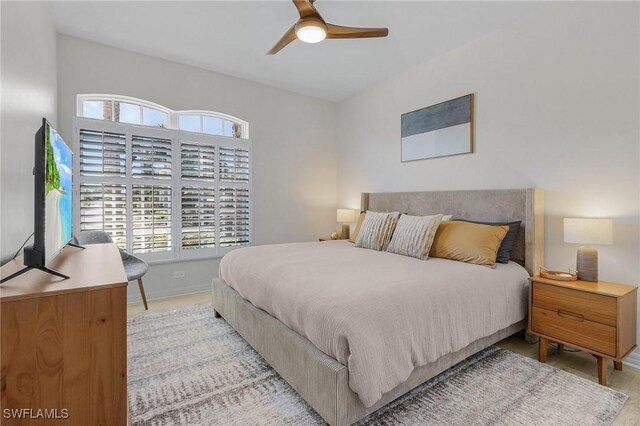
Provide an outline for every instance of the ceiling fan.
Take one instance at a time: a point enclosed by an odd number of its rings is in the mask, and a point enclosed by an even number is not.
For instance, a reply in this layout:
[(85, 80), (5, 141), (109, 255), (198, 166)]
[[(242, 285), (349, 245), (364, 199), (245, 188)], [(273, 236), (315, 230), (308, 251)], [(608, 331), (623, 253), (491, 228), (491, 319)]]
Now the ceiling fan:
[(282, 37), (267, 54), (271, 55), (275, 54), (297, 38), (302, 41), (308, 43), (316, 43), (320, 42), (326, 38), (331, 39), (365, 38), (380, 37), (386, 37), (388, 34), (388, 28), (361, 28), (341, 26), (328, 23), (324, 20), (313, 4), (316, 0), (292, 0), (299, 13), (300, 18)]

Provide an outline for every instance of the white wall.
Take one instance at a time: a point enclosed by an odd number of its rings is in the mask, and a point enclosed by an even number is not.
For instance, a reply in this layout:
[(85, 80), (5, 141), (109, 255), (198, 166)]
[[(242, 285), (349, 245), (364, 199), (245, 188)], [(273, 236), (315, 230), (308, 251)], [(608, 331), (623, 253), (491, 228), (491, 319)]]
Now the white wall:
[(55, 125), (57, 116), (56, 33), (46, 7), (40, 3), (4, 2), (0, 2), (1, 25), (1, 46), (0, 51), (1, 69), (0, 168), (0, 264), (8, 261), (33, 230), (33, 196), (34, 135), (42, 123), (42, 117), (46, 117)]
[[(639, 90), (639, 16), (637, 3), (610, 4), (577, 2), (555, 6), (546, 13), (531, 17), (389, 79), (340, 104), (338, 138), (341, 154), (338, 158), (339, 204), (358, 207), (360, 192), (538, 187), (545, 189), (545, 263), (547, 267), (559, 269), (575, 268), (576, 246), (563, 243), (562, 217), (614, 217), (614, 246), (599, 246), (601, 279), (640, 285)], [(475, 93), (475, 154), (404, 163), (400, 163), (400, 114), (469, 93)]]
[[(314, 240), (336, 228), (335, 217), (337, 181), (335, 138), (335, 104), (240, 79), (67, 36), (61, 34), (58, 39), (58, 129), (63, 137), (72, 141), (72, 119), (76, 113), (76, 95), (84, 93), (102, 93), (126, 95), (144, 99), (178, 110), (187, 109), (213, 110), (233, 115), (249, 122), (253, 149), (253, 238), (255, 244), (307, 241)], [(182, 263), (154, 265), (144, 280), (148, 298), (209, 289), (212, 277), (217, 274), (217, 261), (207, 260)], [(130, 299), (138, 297), (137, 285), (129, 288)], [(173, 271), (185, 271), (185, 278), (173, 279)]]

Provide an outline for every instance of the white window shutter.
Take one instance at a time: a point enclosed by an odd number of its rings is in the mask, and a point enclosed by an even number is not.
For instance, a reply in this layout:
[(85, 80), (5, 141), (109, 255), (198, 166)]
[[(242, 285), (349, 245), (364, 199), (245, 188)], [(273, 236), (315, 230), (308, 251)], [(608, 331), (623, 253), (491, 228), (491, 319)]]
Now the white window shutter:
[(126, 171), (126, 138), (124, 134), (96, 131), (81, 129), (79, 132), (79, 138), (80, 158), (79, 162), (81, 175), (86, 176), (113, 177), (125, 177)]
[(171, 225), (172, 209), (171, 185), (132, 184), (132, 247), (133, 253), (144, 253), (172, 251), (172, 229)]
[(219, 187), (219, 221), (220, 247), (244, 246), (250, 244), (250, 209), (249, 188)]
[(132, 141), (132, 178), (171, 179), (172, 173), (172, 140), (166, 139), (144, 136), (133, 135), (131, 139)]
[(181, 190), (181, 243), (183, 249), (215, 248), (215, 188), (211, 187), (195, 186), (184, 186)]
[(220, 146), (219, 151), (219, 171), (221, 180), (227, 182), (249, 182), (249, 149), (244, 148), (225, 146)]
[(75, 183), (78, 196), (73, 198), (78, 230), (105, 230), (119, 246), (150, 261), (180, 259), (191, 259), (222, 255), (236, 247), (249, 245), (251, 241), (251, 203), (250, 199), (251, 159), (250, 140), (203, 134), (80, 118), (75, 118), (76, 146), (79, 154), (74, 161), (79, 171)]
[(192, 180), (215, 181), (215, 146), (211, 145), (190, 143), (181, 143), (181, 178), (187, 180)]
[(126, 185), (118, 184), (82, 183), (80, 186), (79, 196), (80, 212), (80, 231), (103, 231), (107, 233), (121, 249), (126, 249), (127, 212), (126, 205)]

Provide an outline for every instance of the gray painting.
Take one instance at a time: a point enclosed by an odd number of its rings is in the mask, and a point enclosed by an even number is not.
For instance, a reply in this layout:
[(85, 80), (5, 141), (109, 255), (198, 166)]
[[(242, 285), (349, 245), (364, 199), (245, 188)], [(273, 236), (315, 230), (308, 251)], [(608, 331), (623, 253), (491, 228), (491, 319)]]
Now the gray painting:
[(473, 94), (472, 94), (444, 102), (415, 111), (403, 114), (401, 118), (401, 149), (403, 162), (431, 158), (468, 153), (472, 153), (473, 145)]

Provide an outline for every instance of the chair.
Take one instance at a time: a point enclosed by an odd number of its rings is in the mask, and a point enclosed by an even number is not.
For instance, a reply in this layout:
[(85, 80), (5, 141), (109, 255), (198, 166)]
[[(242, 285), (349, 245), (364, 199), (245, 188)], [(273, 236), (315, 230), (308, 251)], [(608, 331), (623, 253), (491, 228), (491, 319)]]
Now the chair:
[[(148, 310), (148, 307), (142, 280), (142, 276), (144, 276), (148, 270), (148, 264), (141, 259), (120, 249), (120, 253), (127, 279), (129, 281), (137, 280), (139, 288), (145, 309)], [(86, 245), (108, 243), (113, 243), (113, 241), (109, 235), (103, 231), (83, 231), (74, 237), (74, 243), (81, 245)]]

